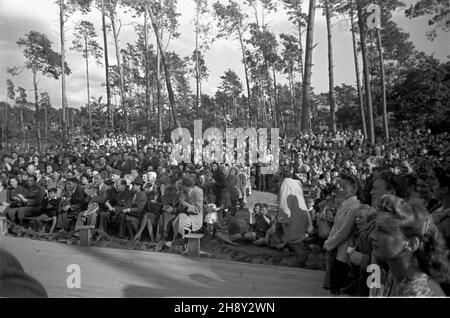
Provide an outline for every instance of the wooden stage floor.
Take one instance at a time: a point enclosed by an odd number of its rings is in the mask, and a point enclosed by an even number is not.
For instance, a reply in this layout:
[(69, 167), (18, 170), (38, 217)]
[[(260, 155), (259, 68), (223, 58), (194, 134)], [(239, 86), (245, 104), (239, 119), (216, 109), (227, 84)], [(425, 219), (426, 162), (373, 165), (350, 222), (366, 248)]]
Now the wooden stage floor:
[[(189, 258), (181, 255), (128, 250), (101, 248), (87, 248), (57, 243), (31, 240), (22, 238), (0, 237), (0, 247), (10, 252), (18, 258), (27, 273), (31, 274), (43, 284), (50, 297), (246, 297), (270, 297), (329, 296), (329, 293), (321, 288), (325, 272), (285, 267), (272, 266), (198, 258)], [(70, 264), (79, 265), (81, 270), (81, 288), (71, 289), (67, 287), (66, 281), (70, 274), (66, 270)]]

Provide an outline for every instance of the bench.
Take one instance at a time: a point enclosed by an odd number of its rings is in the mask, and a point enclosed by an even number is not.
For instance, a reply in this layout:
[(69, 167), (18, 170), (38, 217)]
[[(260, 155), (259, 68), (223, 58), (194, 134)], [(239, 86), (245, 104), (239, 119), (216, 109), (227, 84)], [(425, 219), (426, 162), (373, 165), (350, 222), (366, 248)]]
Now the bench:
[(82, 246), (86, 247), (90, 246), (91, 230), (96, 228), (92, 225), (80, 225), (82, 226), (78, 226), (74, 229), (77, 231), (80, 231), (80, 238), (79, 245)]
[(6, 236), (8, 232), (7, 218), (2, 216), (0, 216), (0, 236)]
[(187, 255), (193, 257), (200, 257), (200, 240), (205, 236), (202, 234), (197, 234), (192, 233), (184, 235), (184, 238), (187, 239)]

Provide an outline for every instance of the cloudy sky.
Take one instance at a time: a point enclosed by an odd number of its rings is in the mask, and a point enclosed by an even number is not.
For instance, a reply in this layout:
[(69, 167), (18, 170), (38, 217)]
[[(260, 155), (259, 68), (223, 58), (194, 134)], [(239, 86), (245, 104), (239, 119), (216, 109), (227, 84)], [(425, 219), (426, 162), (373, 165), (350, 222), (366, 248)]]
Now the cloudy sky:
[[(6, 100), (5, 82), (7, 78), (11, 78), (16, 86), (22, 86), (28, 90), (29, 99), (32, 100), (32, 78), (30, 73), (26, 71), (13, 78), (5, 72), (7, 67), (23, 65), (24, 59), (16, 41), (22, 36), (32, 30), (46, 34), (52, 40), (54, 50), (60, 51), (58, 20), (58, 8), (54, 0), (0, 0), (0, 84), (0, 100)], [(209, 79), (203, 85), (204, 93), (213, 94), (220, 83), (220, 77), (228, 68), (237, 72), (243, 81), (243, 69), (238, 40), (221, 40), (215, 42), (205, 56), (210, 73)], [(425, 33), (429, 28), (427, 24), (428, 18), (424, 17), (412, 20), (405, 17), (403, 11), (394, 13), (394, 19), (410, 36), (417, 49), (433, 55), (443, 61), (448, 61), (450, 53), (450, 34), (439, 32), (438, 38), (432, 42), (426, 39)], [(333, 19), (334, 37), (335, 79), (336, 85), (343, 83), (351, 84), (355, 81), (351, 34), (347, 25)], [(317, 10), (314, 40), (317, 44), (313, 57), (313, 67), (312, 83), (316, 92), (325, 92), (328, 88), (328, 73), (326, 23), (321, 10)], [(181, 37), (171, 41), (168, 49), (176, 52), (183, 57), (191, 54), (195, 47), (194, 25), (193, 21), (195, 9), (193, 0), (179, 0), (178, 7)], [(85, 64), (79, 53), (67, 51), (67, 61), (73, 73), (67, 78), (67, 95), (69, 107), (79, 107), (86, 103), (86, 89)], [(70, 47), (73, 39), (73, 24), (83, 19), (93, 22), (99, 35), (101, 34), (101, 14), (94, 8), (91, 13), (85, 16), (76, 13), (68, 22), (66, 49)], [(295, 32), (282, 7), (279, 5), (279, 11), (266, 19), (270, 24), (271, 29), (278, 33), (286, 33)], [(101, 84), (104, 80), (104, 69), (91, 62), (90, 67), (91, 95), (97, 97), (107, 94)], [(39, 80), (39, 88), (50, 93), (52, 104), (57, 107), (61, 104), (60, 81), (44, 78)], [(120, 38), (121, 44), (135, 41), (136, 36), (132, 25), (125, 25), (135, 21), (131, 16), (121, 15), (123, 26)], [(110, 64), (116, 63), (112, 40), (109, 40)], [(403, 0), (407, 4), (411, 4), (415, 0)], [(304, 12), (309, 11), (305, 0)], [(102, 37), (97, 40), (102, 44)], [(210, 7), (214, 1), (209, 1)]]

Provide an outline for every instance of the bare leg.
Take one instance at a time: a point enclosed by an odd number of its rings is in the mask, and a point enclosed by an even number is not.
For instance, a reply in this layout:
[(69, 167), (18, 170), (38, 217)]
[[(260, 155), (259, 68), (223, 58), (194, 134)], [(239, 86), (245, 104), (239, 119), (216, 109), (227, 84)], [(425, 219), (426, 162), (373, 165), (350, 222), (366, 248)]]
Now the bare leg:
[(139, 241), (143, 232), (144, 231), (147, 224), (147, 222), (148, 218), (146, 214), (145, 214), (141, 223), (141, 225), (138, 231), (134, 237), (134, 240)]
[(242, 241), (243, 239), (243, 235), (241, 233), (237, 233), (235, 234), (231, 234), (229, 235), (229, 239), (234, 242), (238, 241)]
[(252, 242), (256, 240), (256, 234), (253, 232), (246, 232), (248, 233), (244, 233), (243, 238), (244, 236), (244, 239), (248, 241), (252, 241)]
[(149, 219), (147, 222), (147, 228), (150, 236), (151, 242), (155, 242), (153, 227), (153, 225)]
[(42, 223), (43, 221), (48, 219), (49, 217), (45, 214), (43, 214), (39, 216), (35, 219), (36, 231), (40, 233), (44, 232), (42, 230), (44, 229), (45, 231), (45, 228), (43, 228), (43, 224)]
[(217, 238), (218, 238), (225, 243), (235, 246), (236, 246), (240, 245), (236, 243), (235, 242), (231, 241), (227, 235), (219, 232), (218, 232), (215, 234)]
[(57, 217), (55, 216), (53, 217), (52, 218), (52, 223), (51, 228), (48, 234), (52, 234), (56, 226), (57, 221)]
[(254, 245), (259, 246), (267, 246), (268, 244), (268, 240), (264, 237), (265, 238), (261, 238), (253, 242)]

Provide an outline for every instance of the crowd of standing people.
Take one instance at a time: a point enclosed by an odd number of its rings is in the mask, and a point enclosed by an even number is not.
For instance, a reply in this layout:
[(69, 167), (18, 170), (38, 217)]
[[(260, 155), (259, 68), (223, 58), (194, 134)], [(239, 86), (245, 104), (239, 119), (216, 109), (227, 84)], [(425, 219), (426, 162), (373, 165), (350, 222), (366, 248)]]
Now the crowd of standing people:
[[(65, 147), (59, 146), (39, 154), (32, 148), (25, 152), (18, 149), (3, 155), (0, 165), (0, 215), (21, 226), (31, 226), (37, 231), (50, 233), (74, 231), (78, 225), (88, 224), (96, 227), (94, 240), (109, 235), (136, 240), (145, 239), (170, 245), (191, 232), (203, 231), (228, 244), (251, 243), (279, 249), (289, 248), (295, 251), (300, 245), (319, 241), (327, 256), (324, 286), (334, 295), (443, 296), (449, 293), (450, 202), (450, 135), (446, 133), (436, 135), (427, 130), (401, 132), (389, 141), (372, 146), (359, 132), (342, 131), (335, 134), (303, 135), (293, 138), (280, 138), (280, 167), (273, 175), (262, 175), (260, 163), (250, 166), (221, 163), (197, 165), (175, 162), (171, 143), (111, 135), (96, 141), (78, 140)], [(279, 193), (278, 213), (272, 214), (263, 202), (247, 207), (247, 199), (255, 190)], [(232, 227), (229, 221), (243, 207), (249, 208), (249, 227), (244, 232)], [(376, 263), (381, 270), (382, 287), (368, 288), (366, 267)]]

